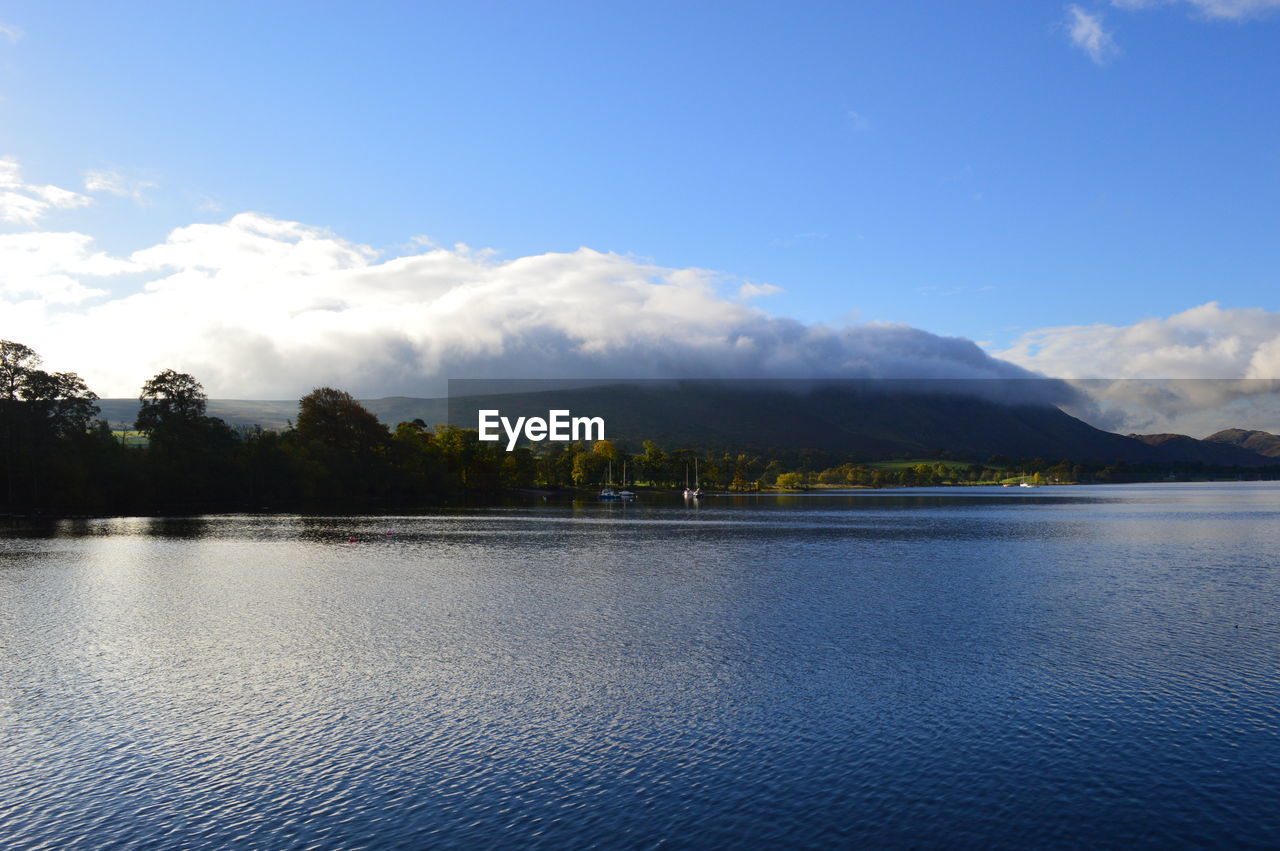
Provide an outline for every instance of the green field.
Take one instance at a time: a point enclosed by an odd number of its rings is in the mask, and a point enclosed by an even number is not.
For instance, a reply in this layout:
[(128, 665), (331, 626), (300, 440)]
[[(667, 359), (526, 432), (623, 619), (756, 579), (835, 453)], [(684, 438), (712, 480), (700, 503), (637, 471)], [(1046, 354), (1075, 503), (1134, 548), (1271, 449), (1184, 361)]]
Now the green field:
[(128, 447), (143, 447), (148, 445), (149, 441), (147, 437), (144, 433), (133, 430), (127, 430), (113, 429), (112, 433), (116, 440)]
[[(964, 471), (969, 467), (981, 463), (975, 461), (957, 461), (953, 460), (941, 461), (937, 459), (918, 458), (914, 459), (864, 462), (858, 465), (869, 469), (896, 472), (907, 470), (922, 464), (931, 467), (941, 464), (947, 471)], [(1020, 484), (1024, 482), (1033, 483), (1034, 474), (1022, 474), (1007, 465), (980, 464), (986, 469), (1001, 470), (1006, 473), (1005, 477), (985, 484)]]
[[(918, 458), (915, 459), (861, 462), (856, 465), (874, 470), (897, 471), (906, 470), (923, 464), (931, 467), (940, 464), (947, 470), (963, 470), (979, 462), (947, 460), (942, 462), (937, 459)], [(991, 469), (1003, 469), (997, 466), (984, 465)]]

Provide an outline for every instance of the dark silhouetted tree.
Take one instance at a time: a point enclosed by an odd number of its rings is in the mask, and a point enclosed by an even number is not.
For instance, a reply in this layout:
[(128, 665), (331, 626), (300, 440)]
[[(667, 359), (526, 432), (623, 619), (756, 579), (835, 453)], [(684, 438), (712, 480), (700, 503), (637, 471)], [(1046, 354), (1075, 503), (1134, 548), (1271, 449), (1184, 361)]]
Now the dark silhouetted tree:
[(168, 369), (159, 373), (144, 384), (139, 398), (140, 408), (135, 424), (136, 429), (152, 437), (157, 432), (188, 429), (198, 424), (205, 415), (207, 403), (207, 397), (201, 384), (193, 376)]
[(222, 419), (206, 416), (207, 398), (202, 386), (193, 376), (169, 369), (159, 373), (144, 384), (139, 397), (140, 407), (134, 427), (148, 436), (147, 462), (148, 502), (185, 512), (244, 498), (244, 485), (237, 473), (240, 468), (233, 463), (232, 453), (237, 441), (231, 428)]
[(347, 392), (322, 386), (299, 401), (299, 413), (292, 437), (302, 476), (306, 498), (315, 501), (334, 502), (341, 501), (374, 502), (385, 500), (398, 489), (390, 448), (391, 436), (388, 428)]
[(42, 510), (65, 502), (60, 472), (83, 467), (82, 455), (92, 449), (86, 438), (99, 412), (96, 395), (89, 390), (82, 379), (73, 373), (50, 373), (38, 368), (42, 360), (30, 347), (11, 341), (0, 341), (0, 464), (4, 471), (6, 504), (14, 508)]

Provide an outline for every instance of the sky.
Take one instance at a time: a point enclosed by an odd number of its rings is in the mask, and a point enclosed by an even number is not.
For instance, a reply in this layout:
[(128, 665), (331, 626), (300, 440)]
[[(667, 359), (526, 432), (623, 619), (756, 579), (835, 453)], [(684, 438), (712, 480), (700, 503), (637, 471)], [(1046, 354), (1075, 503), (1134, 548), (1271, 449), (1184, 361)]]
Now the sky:
[(911, 2), (369, 2), (104, 3), (0, 0), (0, 336), (36, 347), (50, 368), (78, 371), (101, 396), (132, 396), (147, 377), (168, 366), (194, 373), (215, 397), (290, 398), (327, 383), (363, 396), (432, 394), (446, 377), (614, 375), (1049, 375), (1067, 377), (1280, 378), (1280, 0), (1154, 0)]

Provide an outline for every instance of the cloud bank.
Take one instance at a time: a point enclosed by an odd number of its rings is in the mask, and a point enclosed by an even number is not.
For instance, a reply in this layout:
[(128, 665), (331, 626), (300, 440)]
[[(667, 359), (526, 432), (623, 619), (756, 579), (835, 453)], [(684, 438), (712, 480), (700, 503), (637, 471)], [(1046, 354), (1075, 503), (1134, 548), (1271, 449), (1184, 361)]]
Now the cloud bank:
[[(771, 316), (747, 302), (776, 288), (738, 281), (701, 269), (663, 267), (638, 258), (586, 249), (501, 260), (462, 245), (384, 259), (370, 247), (351, 243), (323, 229), (246, 212), (220, 224), (195, 224), (174, 230), (164, 242), (119, 258), (97, 251), (84, 233), (27, 232), (0, 237), (0, 335), (30, 344), (60, 369), (76, 370), (103, 396), (130, 396), (159, 369), (174, 368), (194, 374), (215, 397), (294, 398), (321, 384), (340, 386), (362, 396), (442, 394), (447, 378), (865, 377), (958, 378), (1023, 377), (1025, 370), (993, 358), (969, 340), (941, 337), (906, 326), (879, 324), (830, 328)], [(112, 296), (106, 287), (119, 274), (141, 282), (133, 292)]]
[(1229, 425), (1280, 432), (1280, 313), (1257, 308), (1222, 308), (1218, 302), (1210, 302), (1165, 318), (1149, 318), (1127, 326), (1101, 324), (1053, 327), (1026, 333), (1010, 348), (996, 353), (1000, 358), (1046, 374), (1069, 379), (1093, 401), (1092, 405), (1067, 409), (1098, 426), (1118, 431), (1177, 432), (1201, 436)]
[(1012, 347), (997, 353), (1000, 358), (1062, 378), (1225, 379), (1269, 379), (1280, 375), (1280, 313), (1254, 308), (1222, 308), (1218, 302), (1209, 302), (1166, 318), (1149, 318), (1127, 326), (1101, 324), (1052, 327), (1023, 334)]
[[(120, 257), (97, 249), (88, 234), (27, 228), (0, 234), (0, 337), (32, 345), (53, 369), (79, 372), (99, 395), (133, 397), (145, 380), (166, 367), (194, 374), (214, 397), (292, 399), (320, 385), (338, 386), (359, 396), (442, 395), (448, 379), (746, 378), (1019, 379), (1043, 375), (1075, 379), (1096, 404), (1056, 382), (978, 382), (999, 398), (1063, 403), (1094, 424), (1132, 430), (1209, 405), (1264, 397), (1280, 372), (1280, 314), (1258, 309), (1226, 309), (1215, 303), (1129, 326), (1067, 326), (1031, 331), (1006, 350), (989, 354), (972, 342), (895, 324), (811, 325), (771, 315), (754, 304), (779, 289), (701, 269), (665, 267), (640, 258), (586, 249), (506, 259), (461, 245), (443, 249), (420, 240), (414, 253), (388, 257), (315, 226), (244, 212), (223, 222), (175, 228), (164, 241)], [(2, 185), (38, 206), (16, 206), (10, 224), (27, 225), (57, 208), (89, 202), (70, 190), (26, 184), (13, 160), (0, 160)], [(1135, 385), (1133, 379), (1218, 379), (1199, 383)], [(1280, 429), (1277, 422), (1234, 420), (1228, 424)]]

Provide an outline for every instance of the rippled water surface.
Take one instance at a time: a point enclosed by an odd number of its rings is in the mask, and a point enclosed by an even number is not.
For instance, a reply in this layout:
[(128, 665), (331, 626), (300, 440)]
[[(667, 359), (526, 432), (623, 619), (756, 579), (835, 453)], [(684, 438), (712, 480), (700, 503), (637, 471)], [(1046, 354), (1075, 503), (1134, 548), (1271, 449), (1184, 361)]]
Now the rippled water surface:
[(227, 517), (0, 523), (0, 845), (47, 847), (671, 846), (1280, 844), (1280, 484), (1245, 484), (956, 490), (706, 499), (697, 507), (652, 498), (637, 505), (553, 503), (395, 518)]

